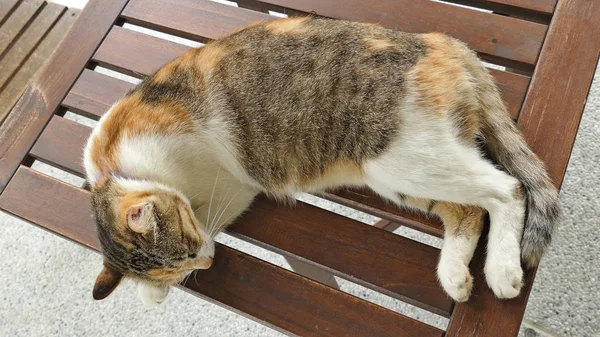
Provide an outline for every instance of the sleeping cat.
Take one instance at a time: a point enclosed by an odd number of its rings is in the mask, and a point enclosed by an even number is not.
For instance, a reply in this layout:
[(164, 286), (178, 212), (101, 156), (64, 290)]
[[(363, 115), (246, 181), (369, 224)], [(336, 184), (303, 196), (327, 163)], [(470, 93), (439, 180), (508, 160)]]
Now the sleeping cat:
[(523, 277), (521, 257), (527, 266), (535, 266), (549, 243), (559, 211), (557, 192), (539, 158), (529, 149), (508, 114), (491, 76), (477, 57), (465, 44), (441, 34), (407, 34), (374, 25), (305, 17), (257, 23), (197, 49), (191, 50), (142, 81), (102, 117), (86, 145), (84, 162), (91, 189), (91, 199), (105, 264), (94, 285), (93, 298), (101, 299), (111, 294), (124, 276), (137, 282), (139, 295), (145, 303), (161, 303), (171, 287), (195, 270), (210, 268), (214, 254), (213, 237), (248, 208), (256, 194), (263, 193), (278, 199), (289, 199), (300, 191), (316, 193), (344, 186), (367, 186), (396, 204), (440, 216), (446, 231), (437, 272), (442, 287), (455, 301), (467, 301), (473, 284), (468, 267), (482, 229), (482, 217), (487, 210), (491, 219), (485, 274), (487, 283), (499, 298), (513, 298), (519, 294)]

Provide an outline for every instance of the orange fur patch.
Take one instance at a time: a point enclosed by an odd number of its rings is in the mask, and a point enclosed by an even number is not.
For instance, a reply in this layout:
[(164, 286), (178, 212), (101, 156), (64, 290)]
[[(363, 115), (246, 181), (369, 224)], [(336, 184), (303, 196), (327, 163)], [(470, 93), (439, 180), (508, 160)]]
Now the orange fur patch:
[(215, 42), (211, 42), (201, 48), (197, 49), (197, 53), (194, 62), (196, 68), (201, 70), (203, 74), (207, 75), (212, 72), (212, 71), (227, 53), (228, 49), (222, 44)]
[[(409, 71), (409, 75), (413, 80), (422, 101), (420, 103), (435, 113), (438, 118), (452, 117), (460, 124), (461, 138), (472, 139), (479, 129), (479, 118), (476, 110), (477, 102), (472, 89), (472, 78), (465, 64), (465, 59), (470, 51), (456, 41), (442, 34), (437, 33), (421, 34), (422, 39), (428, 47), (426, 55)], [(451, 116), (447, 114), (456, 114)]]
[(373, 51), (378, 51), (387, 49), (392, 47), (395, 45), (390, 41), (389, 40), (382, 38), (372, 37), (368, 37), (364, 39), (364, 41), (368, 46), (369, 49)]
[(325, 189), (336, 187), (342, 185), (357, 185), (363, 183), (364, 172), (361, 166), (353, 162), (346, 160), (341, 160), (326, 168), (322, 174), (316, 177), (301, 177), (298, 184), (303, 190), (312, 191), (321, 191)]
[(309, 17), (295, 17), (293, 18), (281, 19), (268, 22), (265, 26), (266, 29), (275, 34), (298, 33), (304, 33), (310, 28), (305, 25), (305, 21), (307, 21)]
[(466, 235), (464, 234), (472, 235), (481, 233), (483, 226), (483, 220), (484, 210), (478, 207), (462, 205), (446, 202), (436, 202), (432, 210), (434, 212), (442, 219), (446, 230), (451, 232), (454, 235)]
[(116, 105), (103, 123), (100, 133), (91, 142), (91, 159), (101, 172), (118, 171), (117, 154), (118, 147), (123, 137), (136, 137), (144, 135), (163, 135), (193, 133), (194, 129), (193, 121), (188, 111), (174, 103), (164, 103), (150, 104), (142, 102), (138, 92), (126, 97)]

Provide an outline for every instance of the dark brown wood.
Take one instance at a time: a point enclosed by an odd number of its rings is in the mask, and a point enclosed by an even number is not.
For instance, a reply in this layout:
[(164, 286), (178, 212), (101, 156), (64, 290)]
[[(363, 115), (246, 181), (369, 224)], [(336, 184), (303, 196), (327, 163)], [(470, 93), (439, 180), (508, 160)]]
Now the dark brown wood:
[[(104, 67), (140, 78), (151, 73), (169, 61), (179, 56), (190, 48), (183, 45), (119, 27), (114, 27), (96, 53), (93, 58), (95, 62)], [(511, 115), (515, 119), (522, 104), (530, 78), (522, 75), (491, 69), (490, 73), (494, 76)]]
[[(518, 124), (528, 142), (546, 164), (556, 185), (560, 186), (563, 180), (575, 137), (600, 53), (600, 2), (580, 0), (559, 0), (528, 94)], [(471, 300), (466, 304), (456, 304), (446, 336), (517, 336), (535, 274), (536, 270), (526, 270), (525, 285), (519, 298), (508, 300), (497, 300), (485, 283), (483, 274), (484, 254), (484, 245), (480, 242), (471, 269), (474, 273), (475, 283)]]
[[(254, 202), (249, 211), (227, 230), (230, 234), (260, 246), (327, 270), (339, 276), (444, 316), (449, 316), (452, 305), (451, 300), (444, 294), (437, 281), (435, 274), (439, 250), (421, 243), (369, 226), (310, 205), (300, 202), (293, 208), (279, 204), (262, 196)], [(31, 153), (36, 159), (67, 170), (83, 178), (84, 174), (81, 164), (81, 151), (90, 132), (90, 128), (56, 116), (50, 122), (33, 148)]]
[(18, 167), (62, 100), (66, 95), (73, 83), (85, 66), (127, 2), (127, 0), (92, 0), (87, 5), (59, 47), (40, 72), (39, 76), (26, 90), (24, 94), (0, 128), (0, 192), (2, 191)]
[(269, 11), (266, 6), (261, 6), (261, 4), (252, 1), (244, 0), (236, 0), (236, 2), (240, 8), (243, 8), (261, 12), (269, 14)]
[(465, 41), (480, 53), (491, 55), (501, 59), (510, 60), (526, 64), (535, 64), (547, 26), (541, 24), (469, 9), (438, 2), (406, 0), (387, 1), (381, 0), (374, 1), (346, 0), (342, 6), (335, 2), (316, 0), (260, 0), (259, 2), (278, 6), (295, 10), (334, 18), (377, 23), (387, 27), (403, 31), (419, 33), (434, 31), (443, 32)]
[(509, 300), (501, 300), (496, 297), (485, 281), (485, 275), (483, 271), (485, 261), (487, 242), (487, 235), (482, 235), (470, 266), (474, 279), (474, 284), (471, 297), (467, 303), (456, 303), (445, 337), (468, 337), (475, 336), (496, 337), (517, 336), (519, 331), (527, 303), (534, 280), (536, 269), (525, 270), (524, 285), (519, 296)]
[(141, 78), (151, 73), (167, 63), (190, 49), (190, 47), (127, 29), (115, 25), (92, 58), (98, 65), (136, 77)]
[(54, 116), (46, 127), (37, 141), (31, 150), (30, 155), (36, 159), (59, 168), (76, 175), (83, 176), (84, 171), (83, 164), (83, 149), (86, 141), (91, 131), (90, 128), (58, 116)]
[(62, 103), (63, 106), (72, 111), (87, 117), (97, 120), (109, 109), (112, 104), (124, 96), (126, 92), (134, 87), (134, 84), (127, 82), (86, 69), (85, 69), (75, 83)]
[[(7, 50), (0, 61), (0, 66), (3, 70), (0, 73), (0, 92), (14, 73), (18, 70), (44, 37), (49, 30), (65, 11), (66, 7), (50, 3), (41, 10), (34, 20), (22, 33), (13, 45), (13, 47)], [(3, 119), (1, 115), (0, 120)]]
[(512, 6), (516, 7), (529, 9), (535, 11), (549, 14), (553, 13), (557, 0), (477, 0), (477, 1), (494, 3)]
[(572, 148), (596, 67), (600, 50), (600, 1), (559, 0), (540, 58), (540, 62), (534, 74), (530, 88), (518, 121), (518, 126), (523, 132), (528, 143), (546, 164), (550, 174), (556, 185), (560, 186), (563, 180)]
[(79, 10), (75, 9), (69, 9), (66, 13), (62, 15), (58, 22), (54, 25), (50, 31), (13, 76), (4, 88), (0, 92), (0, 123), (12, 108), (36, 73), (46, 61), (63, 38), (65, 34), (77, 17)]
[[(185, 284), (185, 290), (257, 320), (274, 328), (288, 333), (305, 336), (443, 336), (443, 331), (308, 279), (222, 245), (217, 245), (214, 264), (209, 270), (197, 272)], [(0, 209), (78, 243), (97, 251), (99, 247), (90, 210), (87, 192), (36, 172), (29, 168), (21, 167), (0, 197)]]
[(32, 21), (45, 1), (41, 0), (28, 1), (26, 0), (19, 4), (10, 17), (7, 18), (0, 30), (0, 60), (9, 47), (16, 39), (20, 32), (25, 29), (28, 24)]
[(439, 286), (435, 273), (439, 253), (437, 249), (373, 227), (362, 224), (310, 205), (299, 202), (293, 210), (261, 196), (243, 216), (228, 229), (228, 233), (282, 254), (292, 253), (307, 262), (320, 265), (336, 275), (444, 316), (449, 314), (452, 303)]
[(238, 8), (206, 0), (179, 0), (166, 2), (161, 0), (131, 0), (121, 15), (126, 22), (154, 29), (168, 33), (203, 42), (218, 38), (256, 21), (277, 19), (276, 17), (255, 11)]
[(443, 237), (443, 226), (440, 220), (436, 217), (429, 218), (415, 214), (416, 213), (404, 210), (392, 203), (383, 199), (370, 190), (366, 189), (351, 189), (347, 190), (341, 190), (334, 193), (329, 193), (323, 194), (323, 197), (330, 200), (347, 206), (405, 226), (410, 227), (431, 235), (439, 237)]

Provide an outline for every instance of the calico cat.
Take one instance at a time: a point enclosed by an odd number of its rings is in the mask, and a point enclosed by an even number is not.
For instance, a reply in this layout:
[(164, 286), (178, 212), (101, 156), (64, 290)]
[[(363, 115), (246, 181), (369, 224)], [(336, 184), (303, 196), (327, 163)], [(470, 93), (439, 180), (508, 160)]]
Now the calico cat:
[(557, 192), (542, 163), (528, 147), (507, 112), (491, 76), (472, 50), (460, 41), (441, 34), (410, 34), (382, 28), (376, 25), (303, 17), (256, 23), (181, 56), (142, 81), (102, 117), (87, 143), (84, 159), (95, 220), (104, 256), (104, 266), (92, 291), (95, 299), (107, 297), (125, 276), (137, 282), (139, 295), (145, 303), (161, 303), (172, 286), (196, 269), (210, 268), (214, 254), (213, 237), (249, 207), (258, 192), (279, 199), (293, 198), (298, 191), (317, 192), (344, 186), (367, 186), (394, 203), (440, 216), (445, 226), (445, 236), (437, 273), (442, 287), (456, 302), (469, 299), (473, 281), (468, 267), (482, 229), (482, 217), (487, 210), (491, 221), (485, 273), (488, 285), (500, 299), (518, 296), (523, 280), (521, 257), (527, 266), (535, 266), (548, 245), (559, 211)]

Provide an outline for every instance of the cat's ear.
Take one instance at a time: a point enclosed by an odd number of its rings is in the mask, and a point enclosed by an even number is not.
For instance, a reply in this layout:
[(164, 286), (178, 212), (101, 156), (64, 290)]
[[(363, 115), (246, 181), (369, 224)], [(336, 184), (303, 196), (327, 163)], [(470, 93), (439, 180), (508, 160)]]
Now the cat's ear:
[(100, 273), (96, 279), (95, 284), (93, 290), (93, 298), (96, 300), (101, 300), (105, 298), (110, 295), (119, 284), (123, 277), (121, 273), (110, 268), (105, 265)]
[(135, 232), (143, 234), (147, 232), (152, 229), (154, 225), (152, 221), (149, 220), (152, 218), (153, 207), (152, 203), (144, 202), (130, 207), (127, 212), (127, 223), (130, 229)]

